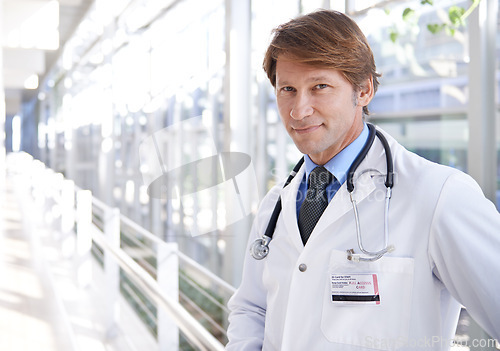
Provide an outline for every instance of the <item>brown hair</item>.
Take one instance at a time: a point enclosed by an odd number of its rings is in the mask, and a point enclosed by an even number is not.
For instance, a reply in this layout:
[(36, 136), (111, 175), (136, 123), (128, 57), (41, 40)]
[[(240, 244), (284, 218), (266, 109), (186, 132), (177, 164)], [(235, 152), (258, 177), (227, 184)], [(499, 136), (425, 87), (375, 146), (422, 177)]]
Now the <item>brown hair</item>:
[[(276, 84), (276, 61), (279, 55), (283, 55), (297, 62), (323, 67), (338, 69), (357, 92), (367, 78), (373, 77), (374, 93), (379, 85), (378, 78), (381, 74), (377, 73), (372, 51), (365, 36), (355, 22), (346, 15), (336, 11), (328, 10), (320, 10), (296, 18), (273, 29), (273, 37), (264, 58), (263, 68), (274, 88)], [(365, 114), (370, 113), (365, 105), (363, 109)]]

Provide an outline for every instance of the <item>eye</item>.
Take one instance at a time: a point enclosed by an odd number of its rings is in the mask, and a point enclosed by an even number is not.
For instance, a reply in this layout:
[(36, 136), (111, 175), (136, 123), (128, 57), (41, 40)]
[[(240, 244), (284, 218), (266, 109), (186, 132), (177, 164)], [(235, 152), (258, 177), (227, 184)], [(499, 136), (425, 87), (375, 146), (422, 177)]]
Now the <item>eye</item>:
[(319, 90), (327, 88), (329, 86), (326, 84), (318, 84), (314, 87)]
[(294, 90), (294, 88), (289, 86), (286, 86), (280, 89), (283, 91), (286, 92), (293, 92)]

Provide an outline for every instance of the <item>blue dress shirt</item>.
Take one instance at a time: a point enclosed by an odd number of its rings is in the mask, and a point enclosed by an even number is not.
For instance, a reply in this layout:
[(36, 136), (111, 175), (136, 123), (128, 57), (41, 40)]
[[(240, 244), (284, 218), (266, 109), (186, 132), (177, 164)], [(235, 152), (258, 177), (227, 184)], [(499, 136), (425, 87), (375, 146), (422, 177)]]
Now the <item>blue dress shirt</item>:
[[(335, 179), (332, 183), (327, 186), (328, 201), (330, 201), (341, 186), (346, 180), (348, 170), (368, 139), (369, 130), (365, 123), (361, 133), (355, 140), (336, 155), (323, 166), (334, 175)], [(296, 204), (297, 218), (298, 220), (300, 208), (306, 196), (308, 180), (310, 174), (313, 169), (318, 166), (310, 159), (308, 155), (304, 155), (306, 171), (298, 190)]]

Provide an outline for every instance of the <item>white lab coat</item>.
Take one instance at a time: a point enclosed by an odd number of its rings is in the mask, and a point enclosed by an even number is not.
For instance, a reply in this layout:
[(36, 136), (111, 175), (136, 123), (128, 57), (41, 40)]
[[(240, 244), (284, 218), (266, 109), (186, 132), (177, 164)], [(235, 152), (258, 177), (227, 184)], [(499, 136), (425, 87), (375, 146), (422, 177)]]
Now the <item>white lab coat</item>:
[[(229, 302), (230, 311), (227, 350), (251, 351), (388, 350), (447, 350), (452, 342), (462, 304), (491, 336), (500, 338), (500, 214), (492, 203), (485, 199), (479, 186), (467, 175), (454, 169), (432, 163), (406, 150), (386, 133), (394, 158), (395, 181), (389, 214), (389, 243), (395, 245), (395, 251), (374, 262), (354, 263), (346, 259), (346, 250), (352, 248), (359, 254), (352, 206), (344, 183), (329, 204), (313, 231), (305, 247), (301, 243), (296, 216), (296, 193), (305, 170), (304, 165), (287, 188), (274, 187), (265, 197), (255, 219), (248, 244), (263, 235), (277, 198), (281, 195), (283, 206), (267, 258), (257, 261), (246, 252), (241, 286)], [(370, 251), (381, 250), (384, 240), (385, 152), (377, 137), (367, 156), (356, 171), (354, 196), (358, 202), (363, 244)], [(331, 273), (377, 273), (381, 305), (334, 305), (331, 301)], [(308, 269), (303, 272), (297, 268), (304, 263)]]

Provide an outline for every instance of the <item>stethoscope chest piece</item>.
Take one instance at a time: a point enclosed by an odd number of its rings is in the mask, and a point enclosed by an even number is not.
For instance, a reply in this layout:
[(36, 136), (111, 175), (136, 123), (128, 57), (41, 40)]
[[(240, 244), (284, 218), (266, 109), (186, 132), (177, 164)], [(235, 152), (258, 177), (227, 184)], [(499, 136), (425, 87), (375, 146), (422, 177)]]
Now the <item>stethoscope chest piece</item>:
[(270, 238), (266, 236), (262, 236), (264, 237), (255, 240), (250, 247), (250, 252), (253, 258), (257, 260), (261, 260), (265, 258), (268, 255), (269, 251), (269, 247), (268, 245), (271, 239), (272, 238)]

